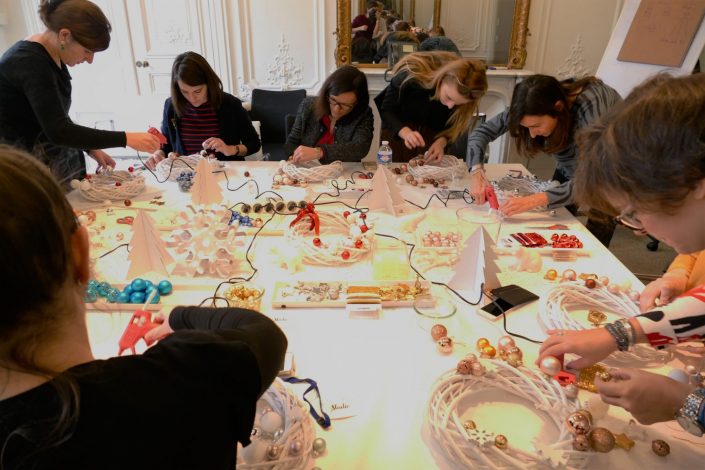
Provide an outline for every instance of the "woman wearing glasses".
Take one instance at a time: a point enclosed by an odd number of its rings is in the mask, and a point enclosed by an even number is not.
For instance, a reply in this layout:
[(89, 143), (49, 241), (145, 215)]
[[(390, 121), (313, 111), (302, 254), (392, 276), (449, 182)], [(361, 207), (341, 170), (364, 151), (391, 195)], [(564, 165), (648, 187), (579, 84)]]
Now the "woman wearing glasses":
[(405, 161), (424, 153), (429, 160), (439, 160), (446, 152), (446, 146), (465, 134), (477, 110), (479, 98), (488, 90), (484, 64), (479, 61), (461, 58), (451, 52), (437, 51), (410, 54), (402, 58), (393, 69), (394, 75), (390, 83), (375, 99), (381, 115), (383, 128), (382, 139), (390, 141), (395, 161)]
[(329, 163), (335, 161), (359, 162), (368, 152), (373, 138), (373, 115), (369, 105), (369, 99), (367, 81), (364, 73), (352, 66), (343, 66), (335, 71), (325, 80), (317, 96), (304, 99), (299, 108), (294, 125), (287, 138), (285, 149), (291, 161), (295, 163), (302, 163), (318, 159), (322, 163)]
[[(644, 230), (672, 246), (680, 253), (692, 253), (705, 248), (705, 81), (700, 74), (679, 78), (659, 75), (635, 89), (625, 101), (578, 137), (580, 159), (575, 179), (575, 192), (579, 201), (608, 214), (617, 214), (626, 223)], [(657, 348), (688, 341), (702, 341), (705, 336), (705, 285), (699, 285), (669, 303), (658, 302), (659, 306), (634, 318), (619, 320), (602, 328), (580, 331), (549, 331), (550, 336), (541, 346), (540, 357), (574, 354), (580, 357), (566, 365), (578, 369), (592, 365), (617, 350), (628, 350), (636, 343), (648, 343)], [(682, 383), (665, 376), (635, 369), (612, 370), (606, 380), (597, 379), (596, 384), (604, 401), (625, 408), (644, 424), (676, 419), (689, 432), (701, 436), (705, 428), (705, 390), (701, 384)]]

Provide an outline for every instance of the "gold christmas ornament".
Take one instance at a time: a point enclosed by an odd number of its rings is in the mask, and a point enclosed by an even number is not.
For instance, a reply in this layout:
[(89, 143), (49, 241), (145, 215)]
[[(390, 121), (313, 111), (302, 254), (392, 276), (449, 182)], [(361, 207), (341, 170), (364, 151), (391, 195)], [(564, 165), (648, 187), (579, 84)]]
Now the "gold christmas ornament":
[(500, 434), (495, 437), (495, 446), (500, 449), (506, 449), (508, 446), (508, 440), (506, 436)]
[(627, 451), (631, 450), (635, 444), (634, 440), (630, 439), (625, 433), (621, 433), (619, 434), (614, 434), (615, 442), (616, 447), (618, 447)]
[(664, 457), (670, 454), (670, 445), (663, 440), (658, 439), (652, 441), (652, 450), (657, 456)]
[(615, 448), (615, 438), (611, 432), (607, 428), (596, 427), (589, 432), (588, 437), (592, 448), (596, 451), (604, 453), (609, 452)]
[(587, 317), (588, 321), (596, 328), (600, 326), (607, 318), (606, 314), (600, 311), (594, 310), (590, 310)]
[(469, 431), (470, 430), (476, 429), (476, 424), (474, 421), (470, 420), (466, 420), (463, 424), (464, 429)]

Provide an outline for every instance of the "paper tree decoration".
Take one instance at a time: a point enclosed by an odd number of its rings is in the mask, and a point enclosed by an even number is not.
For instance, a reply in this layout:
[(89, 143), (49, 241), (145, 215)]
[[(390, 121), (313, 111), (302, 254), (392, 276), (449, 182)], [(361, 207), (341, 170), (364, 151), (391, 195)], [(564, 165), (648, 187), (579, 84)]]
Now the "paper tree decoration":
[(390, 170), (383, 166), (379, 166), (372, 178), (372, 190), (367, 205), (371, 211), (382, 211), (394, 215), (398, 215), (404, 212), (405, 201), (400, 192), (395, 180), (394, 176)]
[(133, 235), (130, 241), (130, 252), (128, 256), (130, 263), (127, 276), (129, 280), (147, 273), (156, 273), (165, 276), (169, 274), (169, 267), (173, 262), (173, 258), (167, 251), (165, 245), (158, 232), (151, 217), (144, 210), (138, 210), (138, 214), (133, 223)]
[(497, 257), (492, 247), (493, 241), (484, 227), (479, 227), (468, 239), (456, 265), (456, 272), (448, 284), (451, 288), (461, 291), (469, 291), (479, 298), (481, 291), (481, 287), (490, 290), (501, 286), (497, 275), (499, 269), (496, 263)]
[(206, 158), (202, 158), (199, 162), (196, 168), (196, 174), (194, 178), (194, 183), (191, 189), (192, 200), (195, 205), (211, 205), (221, 203), (223, 199), (222, 191), (216, 179), (211, 170)]

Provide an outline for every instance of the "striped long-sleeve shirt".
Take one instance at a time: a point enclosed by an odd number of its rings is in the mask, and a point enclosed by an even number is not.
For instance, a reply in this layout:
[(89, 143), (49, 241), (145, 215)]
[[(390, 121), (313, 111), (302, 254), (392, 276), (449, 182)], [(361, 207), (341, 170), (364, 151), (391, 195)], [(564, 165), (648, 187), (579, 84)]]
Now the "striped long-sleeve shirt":
[[(617, 91), (600, 81), (586, 85), (582, 91), (576, 98), (571, 108), (571, 116), (573, 124), (573, 131), (576, 132), (594, 121), (622, 99)], [(470, 168), (476, 165), (484, 163), (483, 159), (487, 145), (508, 131), (509, 107), (506, 110), (477, 128), (469, 135), (466, 160)], [(562, 151), (551, 154), (556, 160), (556, 169), (562, 173), (568, 181), (546, 191), (550, 208), (562, 207), (573, 202), (572, 187), (572, 179), (577, 163), (577, 149), (574, 141), (572, 138), (570, 142)]]

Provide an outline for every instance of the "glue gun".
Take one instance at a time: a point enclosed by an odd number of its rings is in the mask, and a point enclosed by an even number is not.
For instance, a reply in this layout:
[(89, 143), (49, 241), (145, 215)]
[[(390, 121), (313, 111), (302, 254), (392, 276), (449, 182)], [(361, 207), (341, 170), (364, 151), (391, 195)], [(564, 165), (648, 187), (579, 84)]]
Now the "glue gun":
[(166, 138), (160, 131), (153, 127), (149, 127), (148, 132), (149, 133), (157, 138), (162, 146), (168, 143)]
[(159, 323), (152, 322), (152, 317), (150, 312), (142, 310), (136, 310), (133, 315), (128, 324), (119, 341), (119, 350), (118, 355), (122, 355), (125, 350), (129, 349), (136, 355), (135, 346), (140, 339), (143, 339), (148, 347), (155, 342), (153, 341), (148, 341), (145, 337), (146, 333), (159, 325)]
[(499, 208), (498, 200), (495, 192), (493, 187), (491, 185), (487, 185), (485, 188), (485, 196), (487, 200), (489, 203), (491, 209), (498, 210)]

